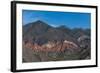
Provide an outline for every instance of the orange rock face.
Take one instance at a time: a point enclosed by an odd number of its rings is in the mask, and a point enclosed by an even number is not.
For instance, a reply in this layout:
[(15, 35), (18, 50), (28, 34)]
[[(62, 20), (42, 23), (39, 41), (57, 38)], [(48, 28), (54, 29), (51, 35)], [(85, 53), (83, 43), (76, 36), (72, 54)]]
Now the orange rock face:
[(68, 41), (64, 40), (66, 41), (61, 42), (63, 43), (59, 42), (55, 43), (51, 42), (41, 45), (41, 46), (36, 43), (33, 44), (29, 42), (25, 43), (24, 46), (26, 48), (34, 50), (32, 51), (37, 51), (37, 52), (41, 51), (46, 52), (57, 52), (67, 50), (77, 50), (78, 48), (78, 47), (75, 43)]

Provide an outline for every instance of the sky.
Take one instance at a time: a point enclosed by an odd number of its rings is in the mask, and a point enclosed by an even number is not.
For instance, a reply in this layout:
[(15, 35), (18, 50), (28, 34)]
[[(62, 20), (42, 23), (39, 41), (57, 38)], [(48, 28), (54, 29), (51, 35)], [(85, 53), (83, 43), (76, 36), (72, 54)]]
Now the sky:
[(90, 13), (86, 13), (72, 12), (57, 12), (53, 11), (55, 12), (51, 11), (43, 11), (29, 10), (23, 10), (22, 13), (22, 19), (23, 25), (25, 25), (29, 23), (34, 22), (38, 20), (41, 20), (54, 27), (56, 27), (64, 25), (67, 27), (74, 28), (90, 28), (91, 22), (91, 14)]

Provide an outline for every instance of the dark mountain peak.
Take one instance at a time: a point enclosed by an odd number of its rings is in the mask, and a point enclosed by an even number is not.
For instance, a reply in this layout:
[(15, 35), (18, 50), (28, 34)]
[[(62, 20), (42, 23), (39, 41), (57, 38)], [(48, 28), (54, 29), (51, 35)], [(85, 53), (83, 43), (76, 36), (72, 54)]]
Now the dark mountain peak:
[(26, 28), (30, 30), (31, 29), (35, 31), (38, 30), (40, 31), (41, 29), (41, 31), (47, 29), (51, 27), (50, 25), (49, 25), (45, 22), (41, 20), (38, 20), (33, 22), (26, 24), (28, 25), (24, 25), (25, 30)]
[(41, 24), (48, 24), (46, 22), (39, 20), (36, 21), (32, 23)]
[(37, 21), (27, 24), (27, 26), (24, 26), (24, 30), (22, 31), (24, 31), (24, 35), (28, 35), (25, 37), (29, 36), (34, 37), (36, 36), (36, 37), (45, 33), (45, 31), (46, 33), (48, 29), (52, 27), (50, 26), (46, 23), (44, 21), (38, 20)]
[(69, 33), (72, 31), (70, 28), (64, 25), (62, 25), (57, 28), (58, 29), (68, 34)]
[(42, 30), (40, 31), (45, 30), (46, 30), (52, 26), (49, 25), (45, 22), (41, 20), (38, 20), (32, 23), (32, 28), (36, 29), (35, 28), (37, 29), (35, 30)]

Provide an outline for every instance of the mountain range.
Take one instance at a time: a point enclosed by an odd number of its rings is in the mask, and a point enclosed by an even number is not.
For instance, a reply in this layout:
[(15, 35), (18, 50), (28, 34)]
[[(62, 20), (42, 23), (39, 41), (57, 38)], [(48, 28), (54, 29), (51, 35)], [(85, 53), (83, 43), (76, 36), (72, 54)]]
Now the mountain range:
[(78, 44), (77, 40), (80, 36), (85, 35), (90, 36), (90, 29), (86, 29), (78, 28), (71, 29), (63, 25), (58, 27), (53, 27), (44, 22), (40, 20), (39, 20), (35, 22), (34, 22), (24, 25), (23, 26), (23, 39), (26, 40), (32, 39), (33, 41), (34, 39), (38, 42), (37, 43), (43, 44), (49, 41), (58, 40), (56, 41), (66, 40), (74, 42)]
[[(44, 56), (43, 53), (44, 55), (43, 51), (41, 55), (40, 52), (36, 54), (36, 53), (37, 52), (32, 52), (32, 49), (30, 52), (30, 49), (28, 48), (34, 49), (34, 47), (38, 47), (39, 50), (39, 46), (43, 46), (42, 47), (49, 42), (52, 42), (50, 43), (51, 44), (53, 45), (54, 43), (53, 44), (51, 43), (53, 42), (57, 42), (56, 43), (63, 42), (66, 40), (78, 46), (76, 50), (75, 49), (73, 50), (73, 47), (72, 49), (68, 49), (67, 52), (65, 51), (66, 53), (63, 52), (63, 53), (61, 51), (60, 54), (61, 57), (61, 53), (64, 54), (67, 54), (68, 56), (69, 51), (71, 51), (73, 51), (71, 54), (71, 52), (70, 53), (70, 57), (67, 56), (67, 57), (64, 55), (60, 58), (63, 58), (63, 60), (66, 59), (70, 60), (71, 59), (80, 59), (80, 54), (82, 54), (83, 57), (84, 52), (83, 54), (83, 51), (84, 47), (86, 52), (85, 53), (90, 53), (90, 37), (88, 43), (87, 40), (88, 39), (82, 40), (82, 42), (79, 42), (78, 40), (80, 37), (80, 40), (84, 38), (81, 38), (84, 36), (89, 37), (91, 36), (90, 32), (92, 31), (88, 28), (87, 29), (79, 28), (74, 28), (72, 29), (64, 25), (56, 27), (51, 26), (47, 23), (40, 20), (24, 25), (23, 26), (23, 43), (28, 43), (29, 43), (27, 48), (25, 44), (23, 46), (23, 51), (24, 49), (23, 54), (24, 62), (26, 62), (26, 60), (32, 62), (34, 61), (28, 59), (32, 59), (33, 57), (32, 55), (35, 53), (35, 61), (36, 59), (37, 54), (39, 59), (40, 60), (39, 56), (40, 57), (42, 55), (43, 55), (41, 59), (44, 59), (42, 60), (44, 61), (51, 60), (51, 59), (52, 58), (48, 57), (50, 53), (51, 54), (54, 56), (52, 57), (57, 56), (58, 56), (58, 52), (57, 53), (55, 52), (51, 52), (53, 53), (49, 52), (47, 55), (47, 52)], [(76, 52), (74, 57), (73, 53), (75, 51), (78, 52), (78, 56), (77, 56), (76, 56)], [(51, 50), (53, 49), (57, 49), (61, 46), (58, 45), (59, 46), (55, 48), (51, 48)], [(32, 47), (35, 42), (38, 45), (33, 47)], [(87, 54), (84, 58), (88, 56), (90, 59), (90, 54)], [(58, 57), (53, 59), (52, 60), (54, 60), (54, 59), (58, 60)], [(69, 44), (64, 44), (65, 46)], [(65, 47), (61, 47), (64, 49), (65, 49)], [(29, 56), (31, 53), (31, 57)], [(81, 56), (81, 58), (82, 60), (83, 58)], [(88, 47), (88, 48), (86, 47), (87, 45)], [(78, 57), (79, 58), (75, 58), (77, 57)], [(59, 44), (61, 45), (61, 43)], [(44, 50), (43, 48), (42, 50)], [(79, 51), (80, 49), (80, 53)], [(65, 56), (65, 58), (63, 57)]]

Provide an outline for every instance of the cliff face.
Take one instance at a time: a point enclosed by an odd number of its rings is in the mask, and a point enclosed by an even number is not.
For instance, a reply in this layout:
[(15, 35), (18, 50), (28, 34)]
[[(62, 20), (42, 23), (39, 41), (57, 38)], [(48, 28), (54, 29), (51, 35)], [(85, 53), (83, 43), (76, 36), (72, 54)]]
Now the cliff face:
[[(74, 60), (85, 59), (85, 57), (83, 58), (82, 59), (83, 55), (81, 56), (79, 55), (83, 54), (83, 50), (86, 50), (88, 51), (84, 52), (87, 53), (85, 54), (89, 53), (88, 55), (90, 59), (90, 47), (89, 44), (90, 46), (90, 30), (84, 29), (71, 29), (65, 26), (53, 27), (44, 22), (39, 20), (40, 21), (38, 21), (24, 25), (23, 28), (23, 62), (33, 62), (48, 61), (52, 61), (69, 60)], [(81, 38), (85, 36), (86, 36), (88, 37), (85, 38)], [(86, 45), (86, 40), (88, 40), (87, 44)], [(84, 41), (85, 43), (83, 43)], [(89, 50), (88, 50), (87, 49), (89, 49)]]

